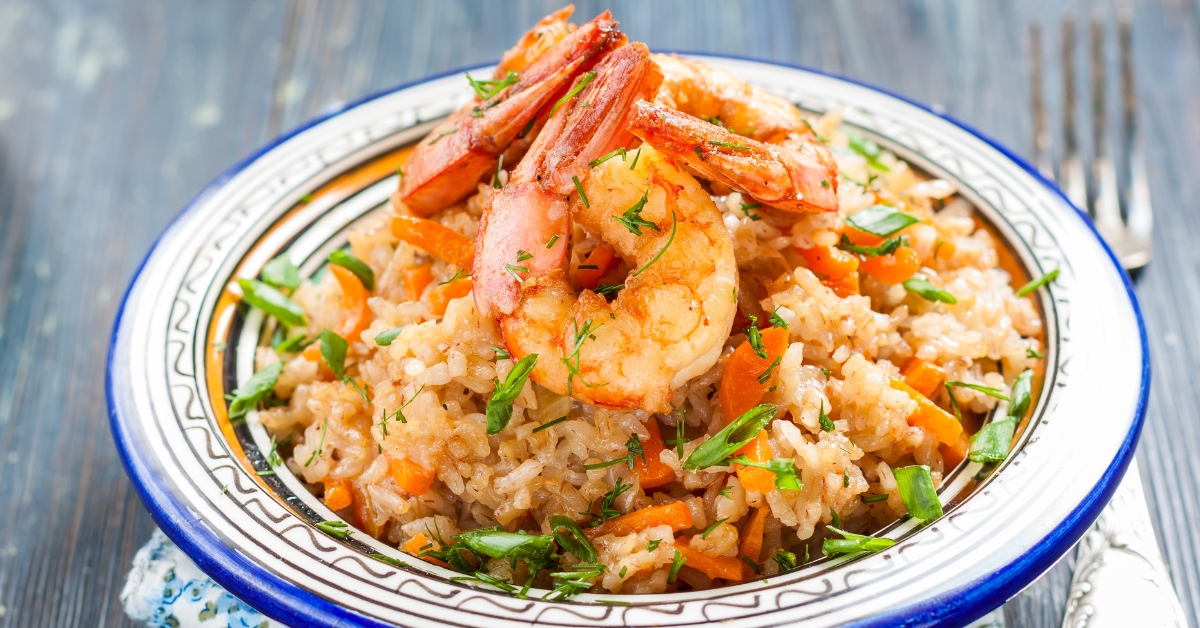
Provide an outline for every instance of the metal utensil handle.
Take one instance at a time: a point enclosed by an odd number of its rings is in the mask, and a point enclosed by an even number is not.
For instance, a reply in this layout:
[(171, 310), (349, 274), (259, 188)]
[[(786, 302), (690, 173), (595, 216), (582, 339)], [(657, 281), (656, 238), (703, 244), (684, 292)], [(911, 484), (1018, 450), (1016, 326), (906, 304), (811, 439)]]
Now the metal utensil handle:
[(1063, 624), (1064, 628), (1099, 628), (1139, 626), (1187, 627), (1187, 623), (1156, 540), (1150, 520), (1137, 463), (1134, 459), (1111, 500), (1092, 527), (1079, 542), (1068, 602)]

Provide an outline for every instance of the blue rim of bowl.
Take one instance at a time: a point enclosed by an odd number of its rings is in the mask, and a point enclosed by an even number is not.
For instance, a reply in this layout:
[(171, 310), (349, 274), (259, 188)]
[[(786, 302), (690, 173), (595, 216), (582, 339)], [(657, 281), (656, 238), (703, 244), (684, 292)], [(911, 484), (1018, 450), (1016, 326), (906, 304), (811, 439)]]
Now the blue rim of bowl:
[[(273, 140), (219, 175), (168, 223), (136, 270), (122, 298), (111, 333), (105, 381), (110, 426), (122, 463), (142, 502), (159, 528), (217, 583), (264, 614), (289, 625), (336, 626), (354, 625), (380, 627), (392, 626), (336, 604), (307, 591), (229, 549), (173, 495), (167, 483), (151, 471), (155, 462), (138, 448), (128, 423), (119, 415), (114, 401), (113, 365), (119, 332), (130, 293), (166, 232), (255, 160), (300, 133), (368, 102), (418, 85), (495, 63), (453, 69), (371, 93), (310, 120)], [(1054, 565), (1090, 527), (1111, 498), (1132, 459), (1144, 423), (1150, 387), (1150, 365), (1147, 335), (1143, 315), (1130, 279), (1085, 212), (1076, 207), (1056, 185), (1025, 160), (984, 133), (938, 109), (889, 90), (856, 79), (800, 65), (745, 56), (674, 50), (679, 54), (755, 62), (822, 75), (887, 95), (949, 122), (1003, 154), (1071, 207), (1101, 246), (1121, 278), (1136, 318), (1142, 350), (1141, 382), (1134, 420), (1111, 464), (1079, 505), (1050, 533), (1025, 554), (1001, 568), (956, 589), (849, 625), (862, 627), (950, 625), (974, 620), (1006, 602)]]

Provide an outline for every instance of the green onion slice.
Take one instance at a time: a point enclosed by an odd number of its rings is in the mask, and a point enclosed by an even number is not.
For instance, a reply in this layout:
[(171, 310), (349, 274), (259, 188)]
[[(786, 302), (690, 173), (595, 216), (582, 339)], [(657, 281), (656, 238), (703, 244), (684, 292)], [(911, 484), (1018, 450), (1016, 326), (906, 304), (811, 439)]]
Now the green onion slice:
[(777, 407), (771, 404), (760, 404), (746, 412), (709, 439), (696, 448), (683, 463), (683, 468), (690, 470), (700, 469), (720, 465), (732, 454), (748, 443), (774, 418)]
[(883, 237), (888, 237), (913, 224), (919, 223), (919, 219), (912, 215), (887, 205), (878, 204), (857, 212), (846, 217), (844, 221), (860, 231)]
[(365, 263), (345, 250), (340, 249), (334, 251), (329, 254), (328, 259), (329, 263), (343, 267), (352, 272), (362, 283), (365, 288), (369, 291), (373, 291), (375, 284), (375, 277), (373, 272), (369, 266)]
[(307, 327), (308, 321), (302, 308), (276, 289), (261, 281), (250, 279), (239, 279), (238, 283), (243, 292), (243, 301), (249, 305), (258, 308), (268, 315), (273, 316), (282, 323), (290, 327)]
[(1004, 395), (1002, 391), (998, 389), (977, 384), (958, 381), (950, 381), (945, 384), (948, 387), (963, 387), (978, 391), (994, 398), (1006, 401), (1010, 401), (1009, 397)]
[(298, 269), (292, 262), (289, 256), (285, 253), (274, 258), (265, 264), (261, 273), (262, 281), (276, 288), (286, 288), (294, 290), (299, 287), (302, 281)]
[(855, 555), (863, 553), (874, 553), (892, 547), (896, 542), (890, 539), (866, 536), (850, 533), (833, 526), (827, 526), (827, 529), (843, 536), (843, 539), (824, 539), (822, 551), (826, 556), (845, 555)]
[(1016, 291), (1015, 296), (1020, 297), (1026, 296), (1037, 290), (1037, 289), (1054, 281), (1060, 273), (1060, 269), (1055, 269), (1039, 278), (1026, 284)]
[(486, 406), (485, 412), (487, 419), (487, 434), (492, 435), (499, 434), (507, 425), (513, 413), (512, 404), (523, 388), (537, 361), (538, 354), (534, 353), (520, 359), (506, 377), (502, 385), (497, 379), (496, 389)]
[(924, 465), (913, 465), (893, 469), (893, 474), (895, 478), (903, 501), (909, 513), (914, 517), (925, 522), (934, 520), (942, 516), (943, 510), (931, 477), (929, 467)]
[(328, 329), (323, 329), (320, 335), (320, 349), (322, 357), (333, 372), (337, 379), (343, 379), (344, 373), (345, 359), (348, 347), (347, 341), (340, 335)]
[(244, 384), (233, 391), (228, 415), (231, 419), (243, 416), (271, 393), (282, 372), (283, 362), (275, 362), (254, 373)]
[(935, 301), (950, 304), (957, 304), (956, 298), (948, 292), (939, 288), (928, 281), (920, 278), (910, 278), (902, 283), (906, 291), (916, 294), (931, 302)]
[(985, 464), (1003, 461), (1009, 454), (1011, 442), (1017, 426), (1017, 418), (1008, 418), (1003, 420), (990, 423), (986, 425), (970, 439), (970, 449), (968, 457), (971, 461)]
[(387, 330), (376, 335), (374, 339), (375, 344), (379, 346), (390, 346), (402, 331), (403, 331), (404, 327), (399, 327)]

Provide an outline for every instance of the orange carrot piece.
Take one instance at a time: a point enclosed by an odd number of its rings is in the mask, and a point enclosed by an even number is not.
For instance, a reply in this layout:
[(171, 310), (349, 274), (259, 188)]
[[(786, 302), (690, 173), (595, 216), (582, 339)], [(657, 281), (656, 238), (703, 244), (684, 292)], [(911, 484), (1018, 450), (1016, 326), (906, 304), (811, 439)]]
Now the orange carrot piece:
[(902, 246), (890, 255), (883, 255), (870, 258), (862, 262), (860, 267), (865, 272), (889, 284), (899, 284), (912, 277), (920, 267), (920, 256), (913, 248)]
[(402, 284), (404, 291), (406, 301), (419, 301), (426, 287), (433, 281), (433, 277), (430, 264), (420, 264), (402, 270)]
[[(775, 474), (770, 470), (746, 466), (734, 465), (738, 478), (745, 490), (766, 493), (775, 488)], [(761, 430), (753, 440), (735, 453), (735, 457), (744, 453), (753, 462), (769, 462), (774, 456), (768, 440), (766, 430)]]
[(941, 443), (938, 447), (944, 462), (944, 473), (947, 473), (958, 465), (966, 457), (969, 446), (969, 440), (965, 432), (959, 434), (958, 440), (953, 443)]
[(817, 246), (812, 248), (802, 248), (796, 247), (796, 249), (806, 261), (809, 269), (832, 278), (842, 277), (858, 270), (859, 262), (856, 256), (850, 253), (834, 247)]
[(922, 427), (934, 435), (941, 443), (950, 444), (958, 443), (963, 430), (962, 426), (955, 417), (932, 402), (924, 395), (902, 381), (893, 379), (890, 387), (907, 393), (917, 404), (917, 409), (906, 419), (910, 425)]
[(691, 537), (679, 537), (675, 543), (675, 547), (686, 560), (686, 566), (691, 567), (700, 571), (711, 578), (721, 578), (732, 581), (741, 581), (743, 577), (742, 567), (749, 567), (738, 558), (730, 557), (713, 557), (692, 548), (687, 544)]
[(649, 507), (616, 517), (597, 526), (586, 529), (585, 533), (590, 538), (596, 538), (609, 534), (624, 536), (662, 525), (669, 525), (674, 532), (691, 527), (693, 520), (691, 511), (684, 502), (674, 502), (669, 504)]
[(392, 232), (394, 236), (445, 261), (465, 269), (470, 272), (473, 264), (474, 254), (474, 242), (469, 238), (432, 220), (403, 215), (393, 217)]
[(756, 379), (769, 368), (776, 357), (781, 357), (789, 345), (789, 338), (787, 330), (773, 327), (761, 331), (763, 346), (767, 354), (767, 358), (759, 358), (747, 340), (737, 347), (727, 363), (723, 374), (719, 396), (726, 424), (731, 422), (753, 407), (759, 404), (769, 388), (777, 378), (779, 367), (773, 370), (769, 379), (764, 383), (759, 383)]
[(353, 272), (341, 266), (331, 264), (327, 267), (334, 275), (343, 290), (343, 318), (336, 331), (341, 336), (351, 342), (358, 340), (361, 333), (367, 326), (371, 319), (371, 311), (368, 305), (369, 293), (363, 285), (361, 281)]
[(860, 290), (858, 273), (856, 272), (840, 276), (823, 279), (819, 282), (829, 288), (839, 297), (844, 298), (861, 294)]
[(645, 459), (635, 458), (633, 472), (639, 476), (641, 488), (647, 490), (662, 486), (674, 480), (675, 476), (674, 471), (667, 465), (662, 462), (659, 455), (665, 448), (665, 444), (656, 420), (652, 416), (645, 424), (650, 434), (649, 438), (642, 442)]
[(435, 287), (429, 293), (428, 300), (430, 311), (436, 316), (442, 316), (451, 300), (467, 296), (472, 291), (472, 279), (464, 277)]
[(956, 252), (956, 245), (952, 242), (939, 239), (935, 241), (935, 243), (931, 255), (931, 259), (936, 260), (947, 260), (953, 257)]
[(323, 499), (326, 505), (332, 510), (336, 511), (350, 506), (353, 500), (351, 483), (347, 480), (332, 480), (324, 482), (324, 495)]
[[(764, 539), (765, 526), (769, 512), (769, 506), (764, 505), (757, 508), (742, 529), (739, 550), (739, 557), (746, 557), (758, 563), (759, 562)], [(742, 561), (745, 574), (747, 578), (753, 577), (752, 569)]]
[[(401, 547), (402, 551), (414, 556), (419, 555), (425, 547), (431, 543), (423, 532), (407, 540)], [(421, 557), (424, 561), (444, 567), (449, 568), (451, 566), (439, 559), (429, 556)]]
[(876, 246), (883, 242), (886, 238), (862, 231), (848, 225), (846, 225), (844, 229), (843, 233), (850, 242), (855, 245), (866, 246)]
[(935, 364), (914, 357), (906, 361), (901, 371), (905, 383), (925, 396), (931, 398), (946, 376), (945, 370)]
[(429, 490), (435, 475), (433, 471), (428, 470), (407, 458), (389, 459), (389, 472), (399, 487), (411, 495), (421, 495)]
[[(579, 287), (593, 290), (598, 286), (601, 279), (606, 273), (616, 266), (618, 261), (612, 248), (605, 244), (600, 244), (590, 252), (585, 262), (576, 270), (575, 281)], [(594, 266), (597, 268), (582, 268), (582, 266)]]

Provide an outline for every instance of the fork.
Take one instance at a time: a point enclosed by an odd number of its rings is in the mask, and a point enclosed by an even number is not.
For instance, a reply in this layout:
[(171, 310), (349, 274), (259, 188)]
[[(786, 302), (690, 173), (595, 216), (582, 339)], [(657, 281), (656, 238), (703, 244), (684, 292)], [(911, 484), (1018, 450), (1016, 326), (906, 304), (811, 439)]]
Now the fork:
[[(1071, 203), (1085, 209), (1126, 270), (1141, 268), (1151, 260), (1152, 214), (1143, 149), (1137, 127), (1129, 15), (1122, 14), (1118, 27), (1122, 104), (1121, 144), (1126, 156), (1126, 184), (1122, 190), (1113, 156), (1112, 139), (1108, 137), (1104, 53), (1104, 22), (1098, 18), (1091, 20), (1090, 41), (1091, 124), (1093, 147), (1089, 182), (1076, 133), (1075, 48), (1076, 22), (1069, 16), (1062, 20), (1063, 119), (1062, 158), (1057, 167), (1057, 179)], [(1165, 565), (1150, 520), (1137, 463), (1133, 460), (1109, 504), (1078, 544), (1075, 566), (1063, 625), (1073, 628), (1104, 626), (1186, 626), (1183, 612)], [(1031, 90), (1034, 127), (1034, 164), (1046, 177), (1056, 179), (1043, 99), (1043, 68), (1040, 26), (1030, 25)]]

